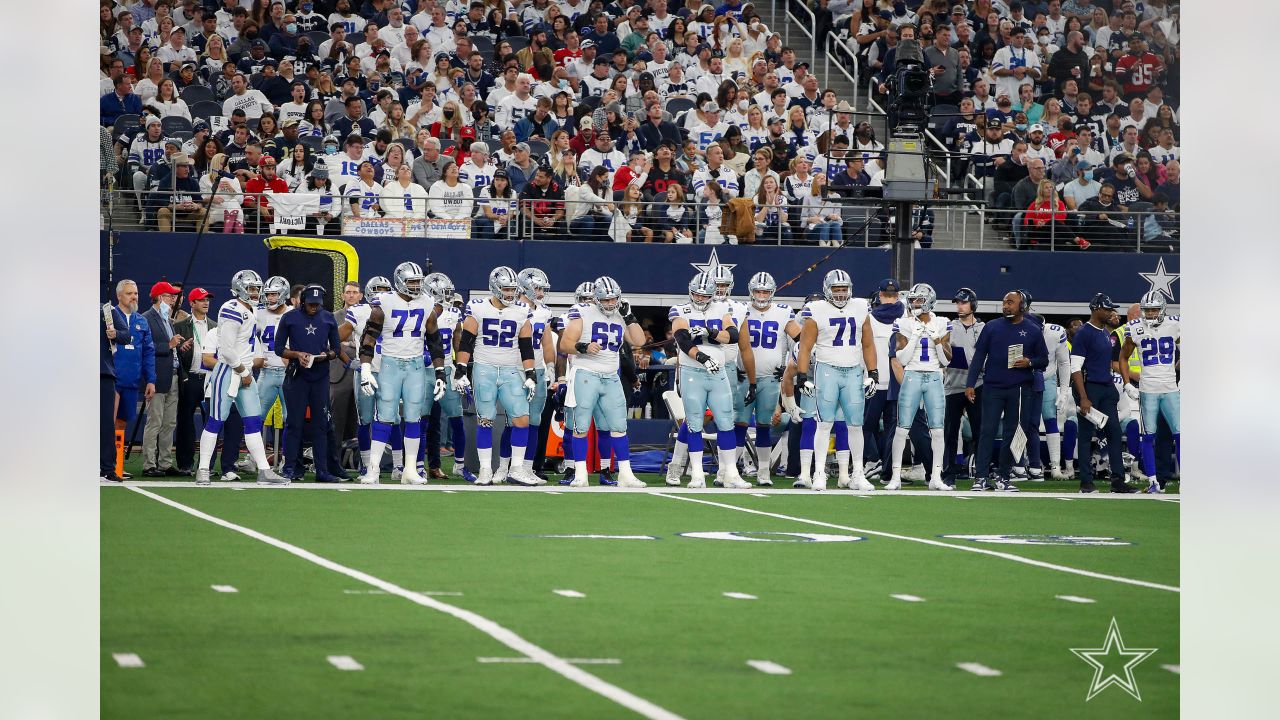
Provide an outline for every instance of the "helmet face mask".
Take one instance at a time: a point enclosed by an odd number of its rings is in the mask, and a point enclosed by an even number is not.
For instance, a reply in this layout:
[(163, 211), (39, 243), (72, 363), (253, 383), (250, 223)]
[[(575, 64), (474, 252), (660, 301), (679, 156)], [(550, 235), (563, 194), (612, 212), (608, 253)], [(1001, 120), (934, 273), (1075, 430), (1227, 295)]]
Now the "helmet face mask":
[(759, 272), (751, 278), (748, 288), (753, 306), (760, 310), (764, 310), (769, 307), (776, 292), (776, 284), (772, 276), (766, 272)]
[(1155, 292), (1150, 292), (1144, 295), (1140, 303), (1142, 318), (1147, 327), (1154, 330), (1162, 324), (1165, 318), (1165, 302), (1163, 296)]
[(254, 270), (243, 270), (233, 275), (231, 286), (233, 295), (242, 302), (252, 305), (258, 303), (263, 287), (263, 283), (260, 277)]
[(396, 291), (409, 298), (416, 298), (421, 296), (425, 289), (425, 277), (420, 266), (416, 263), (410, 262), (404, 262), (397, 266), (393, 275), (393, 281)]
[(692, 306), (699, 311), (705, 311), (716, 297), (716, 287), (709, 274), (701, 271), (689, 284), (689, 295)]
[(592, 282), (583, 282), (576, 287), (575, 292), (575, 302), (578, 304), (593, 302), (594, 298), (594, 287)]
[(273, 311), (280, 307), (285, 301), (288, 296), (289, 286), (288, 280), (280, 276), (271, 276), (264, 284), (260, 294), (262, 301), (266, 308)]
[(728, 300), (732, 292), (734, 284), (732, 273), (728, 268), (722, 265), (717, 265), (712, 272), (711, 275), (714, 281), (714, 291), (713, 295), (716, 300), (723, 301)]
[(549, 280), (544, 272), (537, 268), (528, 268), (521, 271), (518, 276), (520, 294), (531, 302), (542, 303), (550, 286)]
[(843, 308), (848, 303), (852, 296), (852, 285), (850, 276), (844, 270), (831, 270), (825, 275), (823, 283), (823, 298), (834, 307)]
[(516, 272), (508, 266), (501, 266), (494, 269), (489, 275), (489, 285), (492, 296), (503, 306), (509, 306), (518, 301), (520, 290), (520, 285)]
[(621, 302), (621, 296), (620, 287), (615, 280), (607, 276), (602, 276), (593, 283), (593, 299), (602, 312), (609, 314), (617, 312)]
[(936, 293), (930, 285), (923, 283), (918, 283), (905, 293), (909, 308), (913, 317), (918, 317), (924, 314), (932, 313), (936, 300)]

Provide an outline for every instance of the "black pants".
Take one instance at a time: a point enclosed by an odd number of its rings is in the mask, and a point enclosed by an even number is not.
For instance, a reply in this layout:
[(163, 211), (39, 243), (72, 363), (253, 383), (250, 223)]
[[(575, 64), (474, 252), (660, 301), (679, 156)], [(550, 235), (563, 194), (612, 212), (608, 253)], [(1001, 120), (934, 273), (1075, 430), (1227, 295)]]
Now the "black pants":
[(115, 472), (115, 415), (114, 411), (115, 397), (115, 381), (113, 377), (106, 375), (100, 375), (100, 476), (106, 476)]
[[(932, 449), (927, 420), (927, 412), (921, 407), (916, 413), (909, 430), (908, 438), (910, 441), (912, 465), (923, 465), (927, 472), (932, 466)], [(887, 457), (892, 461), (892, 454)], [(896, 426), (893, 431), (896, 433)]]
[(440, 402), (433, 402), (429, 417), (429, 421), (425, 441), (427, 465), (429, 469), (439, 469), (441, 465), (441, 454), (440, 450), (441, 440), (441, 431), (440, 424), (443, 420)]
[(289, 475), (300, 472), (304, 429), (307, 424), (306, 412), (309, 407), (311, 411), (310, 425), (315, 469), (318, 476), (331, 473), (329, 451), (330, 428), (329, 407), (329, 384), (327, 375), (311, 379), (286, 375), (283, 388), (287, 411), (286, 432), (286, 453), (285, 474)]
[[(179, 388), (176, 435), (175, 439), (177, 468), (188, 470), (195, 468), (196, 440), (203, 426), (203, 421), (198, 426), (193, 419), (196, 409), (201, 407), (204, 394), (204, 375), (191, 373)], [(202, 418), (206, 415), (202, 408), (201, 412)]]
[[(1025, 425), (1028, 415), (1040, 413), (1040, 408), (1032, 402), (1033, 393), (1029, 384), (1007, 388), (996, 388), (985, 384), (982, 403), (982, 422), (976, 460), (976, 471), (980, 478), (990, 466), (997, 432), (1001, 431), (1003, 449), (1011, 445), (1019, 423), (1019, 417)], [(1012, 468), (1012, 454), (1002, 451), (1000, 455), (998, 473), (1003, 478), (1009, 478)]]
[(955, 459), (957, 455), (964, 448), (961, 441), (962, 429), (962, 416), (968, 416), (975, 447), (982, 428), (982, 403), (983, 387), (975, 387), (975, 401), (971, 404), (963, 392), (955, 393), (946, 396), (944, 431), (944, 480), (967, 477), (967, 463), (957, 465)]
[(243, 421), (237, 410), (233, 405), (229, 415), (222, 428), (222, 450), (220, 462), (221, 474), (236, 472), (235, 464), (239, 457), (240, 448), (244, 438)]
[[(1099, 382), (1087, 381), (1084, 388), (1093, 406), (1107, 417), (1107, 422), (1101, 432), (1106, 439), (1113, 483), (1124, 483), (1124, 469), (1122, 455), (1125, 445), (1124, 435), (1117, 415), (1118, 391), (1111, 382)], [(1082, 482), (1093, 482), (1093, 465), (1089, 460), (1092, 456), (1091, 444), (1096, 430), (1094, 424), (1081, 416), (1077, 416), (1078, 434), (1077, 456), (1079, 460), (1079, 475)]]
[(1176, 467), (1174, 461), (1174, 441), (1172, 431), (1163, 415), (1158, 413), (1156, 434), (1154, 446), (1156, 473), (1162, 484), (1169, 482), (1175, 474)]
[(851, 458), (851, 462), (878, 461), (886, 464), (892, 461), (892, 440), (897, 420), (897, 401), (888, 399), (888, 390), (877, 390), (873, 396), (865, 401), (862, 432), (864, 436), (864, 458)]
[(800, 447), (802, 428), (802, 422), (797, 419), (792, 419), (787, 430), (788, 449), (785, 477), (798, 478), (800, 467)]

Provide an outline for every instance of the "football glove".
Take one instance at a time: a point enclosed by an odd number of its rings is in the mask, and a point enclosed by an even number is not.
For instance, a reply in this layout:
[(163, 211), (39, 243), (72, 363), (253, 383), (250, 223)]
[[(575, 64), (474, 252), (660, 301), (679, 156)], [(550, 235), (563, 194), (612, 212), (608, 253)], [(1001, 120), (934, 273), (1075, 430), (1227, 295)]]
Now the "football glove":
[(752, 404), (756, 398), (757, 388), (757, 384), (753, 383), (749, 385), (749, 387), (744, 399), (744, 403), (748, 405)]
[(453, 380), (453, 385), (455, 392), (462, 394), (470, 391), (471, 385), (468, 375), (468, 365), (464, 363), (455, 364), (455, 370)]
[(783, 395), (781, 398), (781, 402), (784, 410), (789, 413), (791, 417), (797, 421), (799, 420), (801, 414), (794, 398), (795, 397)]
[(1125, 390), (1126, 395), (1133, 401), (1138, 401), (1140, 397), (1140, 392), (1138, 387), (1132, 384), (1126, 384)]
[(692, 339), (696, 341), (710, 337), (709, 336), (709, 332), (707, 327), (699, 325), (697, 326), (690, 326), (688, 330)]
[(1076, 405), (1072, 392), (1069, 388), (1059, 388), (1057, 391), (1057, 402), (1056, 404), (1058, 413), (1068, 417), (1074, 416)]
[(447, 382), (439, 371), (434, 382), (433, 397), (436, 402), (440, 402), (446, 393), (447, 387)]
[(878, 370), (869, 370), (864, 378), (863, 384), (864, 398), (869, 399), (873, 397), (877, 391), (877, 387), (879, 380)]
[(536, 394), (537, 384), (535, 371), (531, 369), (527, 369), (525, 372), (525, 379), (523, 385), (525, 389), (527, 402), (532, 400)]
[(795, 385), (798, 390), (807, 397), (813, 397), (817, 386), (809, 379), (808, 374), (798, 372), (795, 376)]
[(739, 383), (744, 382), (748, 379), (745, 371), (739, 366), (736, 371), (737, 380)]
[(374, 396), (379, 386), (369, 363), (362, 363), (360, 369), (360, 388), (363, 394), (367, 396)]
[(718, 373), (721, 369), (720, 364), (708, 355), (702, 352), (698, 352), (694, 357), (696, 361), (703, 365), (706, 370), (711, 373)]
[(783, 364), (783, 366), (779, 366), (774, 370), (772, 374), (774, 379), (780, 381), (782, 380), (785, 373), (786, 368)]

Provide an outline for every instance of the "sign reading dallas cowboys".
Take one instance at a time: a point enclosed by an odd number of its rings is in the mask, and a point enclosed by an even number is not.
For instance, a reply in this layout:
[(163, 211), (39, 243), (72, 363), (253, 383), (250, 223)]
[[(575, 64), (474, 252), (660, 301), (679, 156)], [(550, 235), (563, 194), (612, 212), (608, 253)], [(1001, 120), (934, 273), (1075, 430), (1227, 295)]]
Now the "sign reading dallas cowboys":
[[(748, 276), (765, 269), (777, 279), (780, 297), (797, 297), (820, 291), (824, 272), (838, 267), (852, 274), (855, 295), (869, 296), (881, 279), (891, 275), (889, 250), (865, 248), (842, 248), (821, 262), (832, 250), (807, 246), (727, 245), (716, 246), (631, 243), (460, 240), (440, 238), (398, 238), (392, 243), (385, 239), (346, 237), (359, 255), (360, 275), (385, 274), (408, 257), (425, 264), (428, 257), (436, 269), (447, 272), (460, 290), (487, 287), (488, 272), (497, 265), (544, 268), (553, 279), (553, 290), (566, 292), (582, 281), (609, 274), (632, 296), (684, 297), (692, 274), (719, 265), (730, 267), (739, 279), (736, 292), (744, 292)], [(973, 288), (983, 300), (996, 301), (1011, 288), (1029, 289), (1039, 305), (1068, 303), (1083, 306), (1096, 292), (1105, 292), (1122, 305), (1137, 301), (1145, 292), (1159, 291), (1170, 305), (1178, 305), (1179, 256), (1127, 253), (1031, 252), (930, 249), (916, 251), (916, 281), (932, 283), (941, 298), (949, 298), (961, 286)], [(196, 234), (118, 233), (114, 253), (114, 277), (162, 277), (176, 267), (187, 266), (195, 245)], [(227, 295), (226, 281), (253, 257), (261, 257), (260, 271), (266, 271), (266, 253), (262, 235), (208, 235), (196, 251), (190, 283)], [(101, 235), (105, 250), (107, 233)]]

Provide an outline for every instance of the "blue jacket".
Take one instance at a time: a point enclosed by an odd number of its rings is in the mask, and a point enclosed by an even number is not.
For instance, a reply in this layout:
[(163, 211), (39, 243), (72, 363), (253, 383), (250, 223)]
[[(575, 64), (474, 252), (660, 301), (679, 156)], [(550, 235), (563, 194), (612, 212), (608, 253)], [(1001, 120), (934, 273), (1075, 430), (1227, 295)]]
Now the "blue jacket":
[(540, 124), (536, 121), (532, 115), (527, 116), (516, 122), (513, 129), (518, 142), (525, 142), (536, 133), (549, 143), (552, 134), (561, 127), (553, 115), (549, 114)]
[(129, 332), (124, 338), (125, 342), (121, 343), (121, 336), (117, 336), (117, 350), (114, 359), (117, 388), (136, 389), (155, 382), (155, 351), (149, 324), (142, 314), (135, 312), (126, 317), (117, 305), (114, 312), (127, 325)]
[[(1042, 327), (1027, 319), (1015, 324), (1002, 317), (986, 323), (978, 338), (970, 365), (966, 387), (974, 387), (980, 373), (987, 387), (1000, 388), (1011, 388), (1034, 382), (1034, 371), (1043, 371), (1048, 365), (1048, 351), (1044, 341)], [(1022, 355), (1031, 362), (1030, 368), (1009, 368), (1007, 361), (1009, 347), (1016, 344), (1022, 344)], [(987, 362), (989, 355), (992, 362)]]
[(123, 114), (131, 114), (140, 115), (142, 111), (142, 102), (138, 95), (131, 93), (122, 99), (113, 91), (100, 97), (100, 124), (104, 126), (113, 125), (118, 117)]

